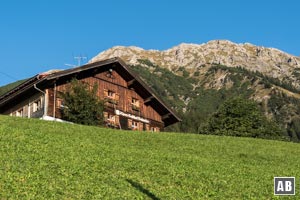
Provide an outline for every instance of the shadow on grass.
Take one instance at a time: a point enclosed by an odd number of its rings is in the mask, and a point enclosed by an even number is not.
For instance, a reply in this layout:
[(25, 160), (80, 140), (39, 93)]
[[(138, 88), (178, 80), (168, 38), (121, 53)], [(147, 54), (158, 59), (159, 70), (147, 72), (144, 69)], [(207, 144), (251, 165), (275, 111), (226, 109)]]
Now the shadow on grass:
[(132, 186), (138, 190), (146, 195), (153, 200), (161, 200), (157, 197), (152, 193), (148, 190), (146, 189), (140, 184), (132, 180), (128, 179), (125, 180), (131, 184), (131, 186)]

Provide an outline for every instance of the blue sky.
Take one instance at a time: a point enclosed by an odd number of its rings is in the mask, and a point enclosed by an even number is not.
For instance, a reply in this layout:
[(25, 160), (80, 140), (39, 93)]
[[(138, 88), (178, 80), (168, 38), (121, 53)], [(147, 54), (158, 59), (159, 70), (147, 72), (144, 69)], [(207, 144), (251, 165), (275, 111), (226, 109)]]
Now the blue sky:
[(226, 39), (239, 43), (249, 42), (256, 45), (277, 48), (297, 56), (300, 56), (300, 11), (300, 1), (296, 0), (244, 0), (181, 0), (166, 1), (160, 0), (71, 0), (2, 0), (0, 6), (0, 86), (21, 79), (27, 78), (44, 71), (52, 69), (63, 69), (70, 68), (64, 64), (77, 64), (73, 57), (81, 55), (91, 58), (100, 52), (117, 45), (132, 46), (137, 46), (147, 49), (165, 50), (184, 42), (201, 44), (216, 39)]

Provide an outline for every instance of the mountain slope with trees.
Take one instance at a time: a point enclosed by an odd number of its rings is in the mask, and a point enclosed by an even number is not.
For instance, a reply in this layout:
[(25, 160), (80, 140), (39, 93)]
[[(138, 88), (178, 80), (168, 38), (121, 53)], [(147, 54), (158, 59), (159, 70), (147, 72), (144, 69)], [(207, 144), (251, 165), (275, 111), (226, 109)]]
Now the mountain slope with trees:
[[(298, 90), (291, 85), (286, 84), (275, 78), (268, 77), (258, 72), (252, 72), (242, 68), (234, 68), (221, 65), (211, 65), (203, 75), (195, 73), (191, 76), (184, 68), (180, 68), (181, 76), (174, 73), (164, 68), (158, 66), (152, 63), (148, 60), (140, 60), (141, 65), (132, 66), (132, 69), (143, 78), (143, 80), (149, 84), (155, 92), (159, 95), (182, 117), (183, 121), (166, 129), (170, 131), (201, 133), (208, 133), (203, 129), (207, 124), (209, 119), (226, 101), (235, 97), (239, 97), (246, 102), (250, 99), (257, 104), (259, 110), (264, 116), (264, 120), (268, 120), (274, 129), (274, 136), (278, 137), (278, 132), (280, 132), (279, 137), (295, 141), (299, 141), (300, 135), (300, 130), (298, 126), (300, 122), (300, 100), (295, 92)], [(256, 137), (265, 137), (257, 135)]]

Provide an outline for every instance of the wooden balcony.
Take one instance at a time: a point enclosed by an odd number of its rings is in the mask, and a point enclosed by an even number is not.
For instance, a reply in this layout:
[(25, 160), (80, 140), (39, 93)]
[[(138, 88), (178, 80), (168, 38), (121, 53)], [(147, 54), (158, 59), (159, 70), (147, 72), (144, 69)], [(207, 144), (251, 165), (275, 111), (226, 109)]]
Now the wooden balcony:
[(109, 97), (105, 97), (104, 100), (104, 106), (108, 108), (110, 108), (117, 109), (118, 107), (119, 101), (115, 99)]
[(119, 123), (116, 122), (108, 119), (106, 121), (105, 119), (105, 124), (107, 127), (114, 128), (119, 128), (120, 127)]
[(140, 107), (134, 104), (132, 104), (132, 110), (135, 111), (140, 111)]
[(109, 103), (115, 105), (116, 105), (120, 102), (118, 100), (113, 98), (107, 97), (105, 97), (104, 100), (105, 103)]

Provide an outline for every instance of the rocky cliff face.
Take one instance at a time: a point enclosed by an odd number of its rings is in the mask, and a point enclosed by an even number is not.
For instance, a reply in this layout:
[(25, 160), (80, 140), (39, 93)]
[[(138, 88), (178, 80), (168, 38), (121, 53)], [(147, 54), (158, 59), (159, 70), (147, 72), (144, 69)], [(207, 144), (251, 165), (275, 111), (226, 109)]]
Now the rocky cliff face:
[(130, 46), (132, 47), (117, 46), (102, 52), (89, 61), (93, 62), (113, 57), (120, 57), (126, 62), (131, 65), (142, 64), (138, 61), (141, 59), (146, 59), (157, 65), (168, 69), (175, 73), (180, 67), (184, 67), (191, 74), (201, 69), (204, 65), (208, 66), (212, 64), (219, 64), (231, 67), (240, 66), (252, 71), (258, 71), (268, 76), (282, 80), (288, 80), (288, 82), (299, 88), (300, 86), (300, 58), (286, 53), (274, 48), (269, 48), (257, 46), (248, 43), (242, 44), (238, 44), (225, 40), (215, 40), (202, 44), (187, 44), (183, 43), (170, 49), (162, 51), (154, 50), (145, 50), (141, 48)]

